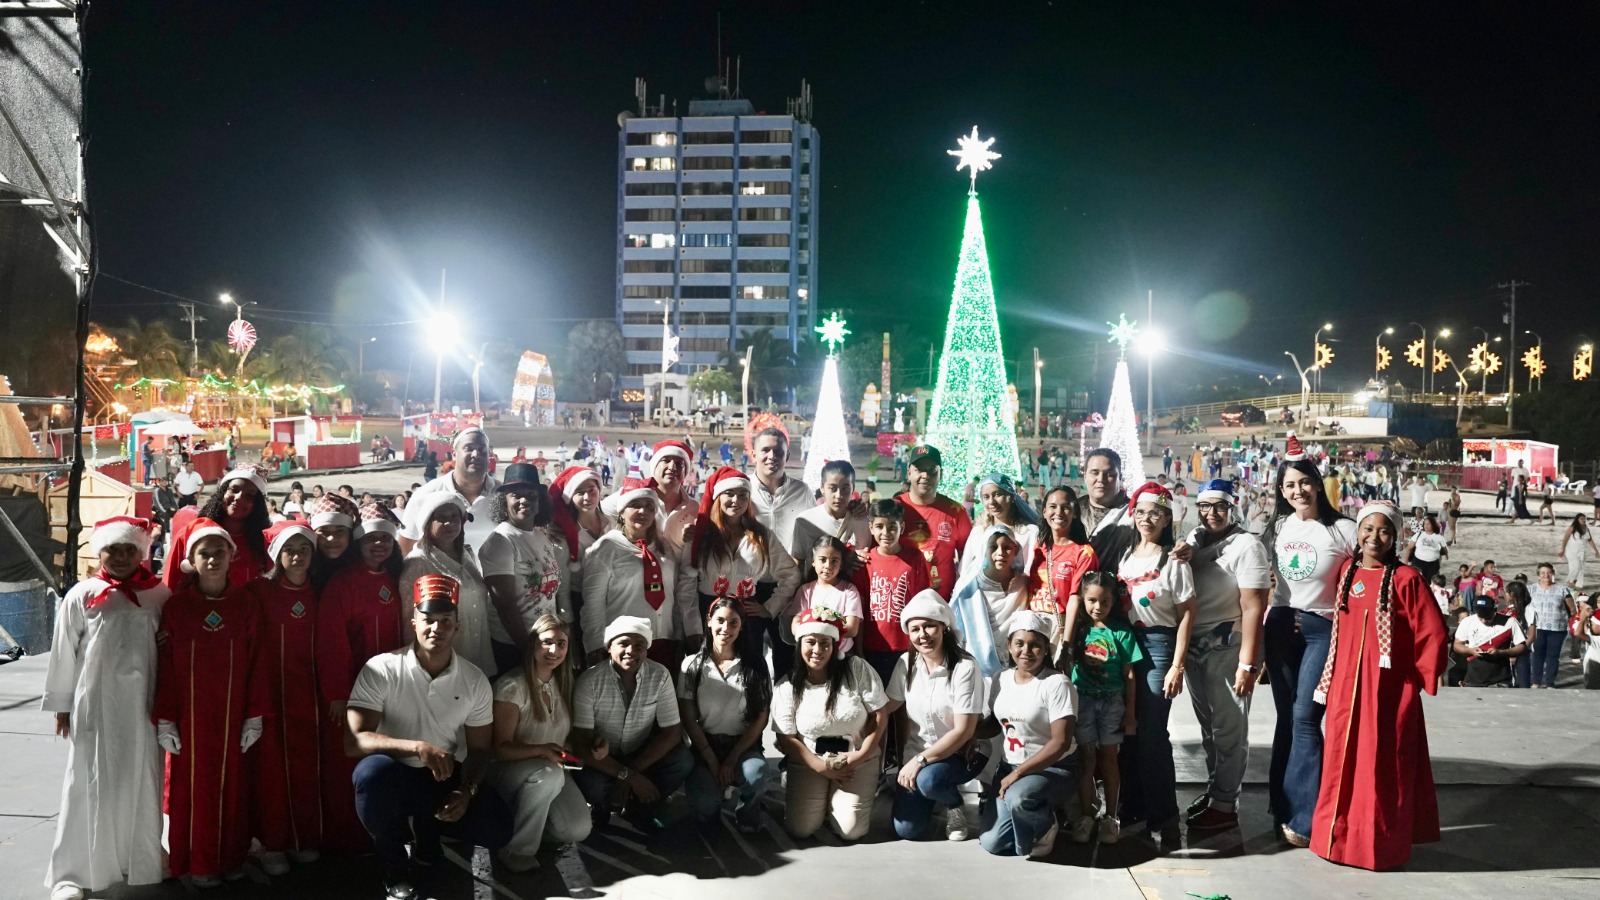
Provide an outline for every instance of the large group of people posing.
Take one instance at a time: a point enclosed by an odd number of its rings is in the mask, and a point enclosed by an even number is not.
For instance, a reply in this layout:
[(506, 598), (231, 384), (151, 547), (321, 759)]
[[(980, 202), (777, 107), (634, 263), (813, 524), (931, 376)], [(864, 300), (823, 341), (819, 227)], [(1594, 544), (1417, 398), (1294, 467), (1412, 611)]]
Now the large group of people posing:
[[(901, 839), (970, 838), (995, 856), (1047, 857), (1059, 838), (1110, 843), (1137, 832), (1170, 851), (1191, 833), (1237, 827), (1252, 694), (1265, 673), (1277, 712), (1267, 796), (1281, 839), (1340, 864), (1391, 869), (1440, 833), (1419, 694), (1434, 691), (1446, 666), (1444, 620), (1425, 579), (1396, 556), (1404, 521), (1393, 503), (1369, 502), (1356, 520), (1342, 516), (1292, 437), (1276, 477), (1276, 514), (1261, 536), (1242, 528), (1230, 480), (1204, 481), (1194, 498), (1200, 526), (1176, 534), (1171, 493), (1157, 482), (1123, 488), (1117, 453), (1096, 449), (1083, 460), (1084, 488), (1050, 486), (1036, 510), (1004, 474), (980, 478), (976, 517), (940, 492), (942, 458), (931, 445), (911, 448), (906, 491), (869, 503), (847, 461), (826, 464), (816, 490), (787, 475), (788, 436), (775, 429), (754, 436), (750, 473), (719, 467), (692, 496), (690, 447), (670, 439), (654, 446), (647, 474), (607, 495), (594, 469), (574, 464), (546, 483), (536, 465), (517, 462), (492, 476), (487, 435), (471, 427), (454, 438), (454, 469), (415, 490), (402, 515), (326, 493), (296, 518), (269, 523), (264, 476), (249, 468), (227, 474), (209, 501), (173, 528), (162, 577), (151, 574), (149, 523), (122, 517), (98, 523), (89, 541), (100, 567), (62, 600), (44, 703), (71, 750), (48, 882), (54, 900), (177, 876), (202, 889), (242, 875), (250, 853), (269, 876), (332, 854), (375, 854), (389, 898), (413, 898), (418, 870), (441, 859), (441, 836), (492, 849), (509, 872), (581, 862), (576, 846), (615, 815), (647, 837), (686, 815), (711, 828), (761, 829), (767, 793), (782, 791), (781, 825), (798, 838), (828, 829), (847, 842), (867, 834), (878, 794), (891, 793), (893, 830)], [(1168, 723), (1173, 702), (1187, 692), (1203, 732), (1206, 788), (1180, 804)]]

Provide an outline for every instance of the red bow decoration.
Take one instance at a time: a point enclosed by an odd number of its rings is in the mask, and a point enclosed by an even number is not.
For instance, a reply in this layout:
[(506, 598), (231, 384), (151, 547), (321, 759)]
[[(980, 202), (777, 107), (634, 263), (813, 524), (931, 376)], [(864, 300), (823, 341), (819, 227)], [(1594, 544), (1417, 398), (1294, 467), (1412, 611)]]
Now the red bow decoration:
[(146, 566), (141, 565), (125, 579), (118, 579), (102, 566), (93, 576), (107, 583), (107, 587), (89, 599), (85, 605), (86, 609), (92, 609), (104, 602), (114, 593), (120, 591), (136, 606), (141, 606), (136, 592), (150, 589), (160, 584), (160, 580)]

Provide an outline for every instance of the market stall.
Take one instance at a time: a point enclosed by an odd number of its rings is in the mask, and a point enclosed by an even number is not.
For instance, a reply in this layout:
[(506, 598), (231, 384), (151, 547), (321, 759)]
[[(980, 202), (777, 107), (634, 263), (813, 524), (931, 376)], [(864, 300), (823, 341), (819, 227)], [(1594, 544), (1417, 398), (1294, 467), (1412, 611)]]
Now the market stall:
[[(341, 424), (339, 417), (316, 415), (273, 418), (269, 427), (269, 446), (291, 453), (297, 458), (301, 467), (312, 470), (351, 468), (361, 465), (360, 429), (362, 420), (355, 418), (349, 436), (342, 438), (335, 436), (334, 427)], [(345, 423), (353, 421), (347, 417)]]
[(1556, 444), (1526, 439), (1464, 439), (1461, 479), (1462, 488), (1494, 491), (1502, 478), (1508, 479), (1519, 466), (1529, 472), (1530, 490), (1541, 490), (1546, 480), (1553, 480), (1557, 475), (1559, 459), (1559, 448)]

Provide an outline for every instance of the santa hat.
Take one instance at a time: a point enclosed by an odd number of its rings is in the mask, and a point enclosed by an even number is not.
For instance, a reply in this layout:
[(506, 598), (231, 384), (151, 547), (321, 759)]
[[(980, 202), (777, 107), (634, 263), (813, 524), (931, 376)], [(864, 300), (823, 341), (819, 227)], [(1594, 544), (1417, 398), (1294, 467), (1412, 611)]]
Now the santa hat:
[(827, 637), (837, 644), (842, 633), (840, 615), (831, 608), (823, 606), (814, 606), (803, 611), (793, 622), (793, 634), (797, 643), (804, 635), (817, 635)]
[(1285, 462), (1294, 462), (1306, 460), (1306, 453), (1300, 441), (1293, 432), (1289, 432), (1286, 439), (1284, 459)]
[(1171, 510), (1173, 502), (1171, 492), (1165, 487), (1154, 481), (1150, 481), (1141, 486), (1133, 492), (1129, 499), (1128, 512), (1131, 513), (1139, 502), (1152, 502), (1166, 509)]
[(256, 466), (239, 466), (225, 474), (219, 482), (219, 489), (231, 481), (238, 480), (247, 481), (255, 487), (259, 496), (265, 497), (267, 492), (267, 483), (265, 471)]
[(900, 624), (902, 631), (909, 632), (909, 624), (916, 619), (925, 619), (940, 623), (947, 629), (956, 630), (955, 614), (949, 603), (936, 590), (929, 588), (921, 591), (911, 598), (902, 609), (900, 616)]
[(329, 526), (337, 526), (353, 529), (359, 516), (359, 511), (353, 501), (333, 492), (328, 492), (314, 502), (311, 507), (310, 524), (313, 529)]
[(721, 466), (713, 472), (707, 481), (700, 501), (692, 538), (691, 551), (691, 560), (698, 559), (700, 546), (704, 533), (713, 526), (711, 520), (711, 513), (717, 497), (729, 491), (739, 489), (749, 490), (751, 485), (749, 479), (737, 469), (729, 466)]
[(192, 556), (194, 549), (202, 540), (212, 537), (220, 537), (226, 542), (231, 551), (236, 551), (237, 547), (232, 535), (220, 524), (210, 518), (198, 517), (190, 524), (183, 536), (186, 555), (180, 564), (180, 568), (184, 573), (193, 574), (196, 570), (188, 557)]
[(551, 485), (553, 499), (558, 501), (551, 504), (551, 520), (561, 531), (566, 541), (569, 554), (569, 569), (574, 572), (581, 571), (581, 565), (578, 527), (573, 509), (575, 495), (590, 484), (600, 484), (599, 476), (587, 466), (570, 466), (557, 475)]
[(290, 539), (296, 536), (301, 536), (311, 542), (314, 550), (316, 542), (315, 532), (302, 521), (286, 520), (274, 524), (262, 533), (267, 543), (270, 570), (267, 577), (272, 578), (278, 574), (277, 559)]
[(360, 510), (360, 525), (357, 531), (358, 538), (374, 534), (387, 534), (392, 538), (397, 536), (400, 526), (400, 522), (386, 505), (374, 501)]
[(609, 648), (612, 642), (619, 637), (627, 635), (634, 635), (640, 637), (647, 646), (653, 642), (653, 628), (649, 619), (635, 616), (619, 616), (606, 627), (603, 638), (605, 646)]
[(467, 502), (452, 490), (417, 492), (407, 504), (405, 536), (410, 540), (421, 541), (426, 536), (428, 523), (439, 509), (447, 505), (452, 505), (462, 510), (463, 524), (473, 520)]
[(652, 466), (663, 459), (673, 457), (682, 458), (687, 468), (692, 462), (692, 451), (688, 444), (681, 440), (668, 439), (661, 441), (654, 445), (651, 458)]
[(148, 557), (153, 541), (152, 533), (153, 523), (147, 519), (128, 516), (116, 516), (101, 520), (95, 524), (89, 539), (89, 552), (96, 557), (106, 548), (121, 544), (130, 544), (140, 548), (141, 557)]
[(624, 480), (623, 489), (605, 498), (601, 504), (602, 513), (614, 517), (630, 504), (639, 499), (648, 499), (659, 507), (660, 497), (656, 490), (657, 482), (653, 478), (642, 482), (635, 479)]
[(1049, 641), (1055, 632), (1055, 626), (1051, 619), (1027, 609), (1023, 609), (1013, 613), (1004, 626), (1004, 631), (1008, 639), (1018, 631), (1031, 631), (1039, 634)]
[(1235, 499), (1232, 481), (1225, 479), (1213, 479), (1204, 483), (1196, 498), (1197, 503), (1220, 501), (1232, 503)]

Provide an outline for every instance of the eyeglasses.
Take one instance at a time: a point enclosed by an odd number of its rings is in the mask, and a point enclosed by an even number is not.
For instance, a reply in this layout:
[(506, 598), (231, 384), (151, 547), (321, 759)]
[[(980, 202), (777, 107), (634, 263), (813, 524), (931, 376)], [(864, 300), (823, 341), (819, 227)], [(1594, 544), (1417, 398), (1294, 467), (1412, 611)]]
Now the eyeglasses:
[(1167, 515), (1168, 511), (1162, 508), (1155, 508), (1153, 509), (1135, 509), (1132, 514), (1134, 519), (1150, 519), (1163, 517)]
[(1231, 510), (1231, 506), (1224, 502), (1203, 502), (1196, 505), (1197, 511), (1201, 513), (1225, 513)]

